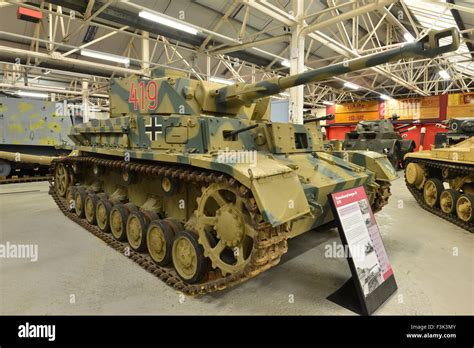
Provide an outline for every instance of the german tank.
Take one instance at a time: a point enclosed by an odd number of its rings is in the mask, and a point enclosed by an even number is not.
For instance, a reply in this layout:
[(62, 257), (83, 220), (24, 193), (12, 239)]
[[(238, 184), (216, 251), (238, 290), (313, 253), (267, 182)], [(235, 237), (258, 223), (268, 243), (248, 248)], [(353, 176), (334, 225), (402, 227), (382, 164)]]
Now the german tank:
[[(334, 220), (327, 199), (329, 192), (364, 185), (375, 210), (379, 210), (387, 203), (389, 182), (397, 177), (386, 156), (370, 152), (359, 152), (357, 159), (363, 166), (345, 160), (323, 150), (322, 136), (318, 121), (301, 124), (275, 123), (269, 121), (270, 96), (280, 93), (285, 89), (391, 61), (413, 56), (432, 57), (456, 49), (459, 42), (458, 33), (455, 29), (442, 32), (432, 32), (420, 41), (365, 57), (287, 77), (278, 77), (253, 84), (236, 84), (228, 86), (207, 81), (192, 80), (177, 72), (167, 71), (160, 77), (146, 79), (134, 76), (112, 80), (110, 90), (111, 118), (74, 126), (70, 135), (78, 154), (53, 161), (54, 180), (50, 192), (58, 205), (66, 215), (182, 293), (195, 295), (220, 290), (251, 278), (277, 264), (287, 249), (287, 240)], [(437, 40), (452, 35), (453, 44), (440, 47)]]
[(398, 115), (393, 115), (391, 119), (387, 119), (371, 121), (360, 121), (356, 126), (355, 130), (347, 133), (343, 145), (343, 150), (368, 150), (373, 151), (387, 155), (393, 167), (397, 170), (403, 167), (403, 159), (405, 154), (414, 151), (416, 145), (413, 140), (404, 140), (402, 134), (412, 129), (413, 123), (403, 125), (395, 128), (392, 122), (398, 119)]
[(465, 229), (470, 232), (474, 232), (474, 138), (472, 137), (452, 146), (407, 154), (405, 160), (407, 164), (405, 172), (406, 183), (408, 188), (420, 206), (426, 210)]

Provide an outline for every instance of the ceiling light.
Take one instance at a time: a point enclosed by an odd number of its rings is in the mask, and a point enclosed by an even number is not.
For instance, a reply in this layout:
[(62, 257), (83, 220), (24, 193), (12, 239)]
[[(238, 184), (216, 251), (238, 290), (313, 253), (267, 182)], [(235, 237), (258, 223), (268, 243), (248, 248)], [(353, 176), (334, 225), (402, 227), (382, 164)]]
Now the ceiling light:
[(235, 82), (227, 79), (216, 77), (210, 77), (209, 80), (213, 82), (229, 85), (231, 85), (235, 84)]
[(381, 99), (386, 100), (390, 100), (393, 99), (389, 96), (382, 94), (380, 96)]
[(404, 39), (408, 42), (414, 42), (415, 40), (414, 36), (410, 33), (409, 32), (405, 32), (404, 35)]
[(323, 101), (322, 103), (325, 105), (330, 106), (334, 105), (334, 102), (328, 101)]
[(130, 59), (126, 57), (111, 54), (95, 51), (82, 49), (81, 52), (80, 50), (81, 55), (94, 58), (111, 61), (119, 63), (121, 63), (128, 66), (130, 63)]
[(289, 60), (285, 59), (286, 60), (282, 60), (281, 63), (282, 66), (289, 67), (291, 66), (291, 64)]
[(41, 98), (48, 98), (48, 93), (31, 92), (25, 91), (17, 91), (16, 94), (23, 97)]
[(145, 11), (140, 11), (138, 16), (157, 23), (183, 31), (191, 34), (196, 35), (199, 31), (193, 27), (184, 24), (175, 20), (170, 19), (166, 17), (155, 14)]
[(345, 82), (344, 85), (345, 87), (355, 90), (359, 89), (359, 86), (353, 83), (349, 82)]
[(290, 94), (285, 92), (281, 92), (283, 93), (279, 93), (280, 95), (286, 97), (290, 97)]
[(444, 80), (450, 79), (450, 77), (449, 73), (445, 70), (441, 70), (438, 72), (441, 78), (446, 79)]

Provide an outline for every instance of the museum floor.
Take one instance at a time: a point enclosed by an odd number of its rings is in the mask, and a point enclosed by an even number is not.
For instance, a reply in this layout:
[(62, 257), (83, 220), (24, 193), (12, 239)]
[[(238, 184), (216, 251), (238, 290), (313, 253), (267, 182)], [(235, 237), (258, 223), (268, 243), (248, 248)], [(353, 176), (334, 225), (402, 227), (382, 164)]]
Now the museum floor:
[[(352, 312), (329, 301), (325, 298), (339, 288), (351, 275), (346, 259), (325, 257), (325, 246), (340, 241), (336, 229), (308, 233), (289, 242), (289, 251), (278, 266), (252, 280), (223, 292), (198, 298), (186, 297), (183, 302), (180, 294), (63, 216), (48, 195), (48, 182), (0, 185), (0, 244), (38, 244), (38, 262), (32, 262), (28, 259), (0, 258), (0, 314), (224, 314), (259, 314), (350, 315)], [(406, 188), (403, 179), (399, 179), (393, 184), (390, 204), (376, 216), (394, 271), (399, 289), (375, 314), (474, 314), (474, 236), (468, 232), (436, 217), (418, 207)]]

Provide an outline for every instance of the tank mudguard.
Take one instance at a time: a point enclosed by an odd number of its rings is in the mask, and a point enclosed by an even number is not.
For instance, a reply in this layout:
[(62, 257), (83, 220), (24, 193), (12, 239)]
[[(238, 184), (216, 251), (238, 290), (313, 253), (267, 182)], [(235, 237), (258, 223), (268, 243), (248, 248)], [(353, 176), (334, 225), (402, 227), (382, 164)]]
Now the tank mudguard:
[(346, 160), (358, 165), (366, 168), (375, 174), (375, 180), (388, 181), (393, 181), (399, 177), (388, 159), (385, 155), (372, 151), (336, 151), (331, 153), (332, 154)]
[(79, 146), (77, 150), (92, 153), (105, 154), (123, 158), (127, 152), (131, 159), (181, 164), (224, 173), (232, 177), (251, 190), (265, 221), (273, 226), (277, 226), (301, 216), (308, 214), (310, 210), (303, 188), (296, 172), (273, 158), (256, 151), (233, 151), (211, 154), (186, 154), (158, 153), (148, 150), (119, 150), (111, 150), (104, 148), (98, 148)]
[(412, 140), (403, 140), (401, 143), (401, 150), (402, 154), (407, 154), (405, 153), (412, 152), (416, 147), (416, 143)]

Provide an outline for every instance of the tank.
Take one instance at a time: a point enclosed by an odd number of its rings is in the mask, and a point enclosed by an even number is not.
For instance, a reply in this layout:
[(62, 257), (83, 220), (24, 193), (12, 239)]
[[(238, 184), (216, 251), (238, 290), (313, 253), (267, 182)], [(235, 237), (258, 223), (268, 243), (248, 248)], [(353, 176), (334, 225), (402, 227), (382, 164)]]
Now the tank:
[[(224, 85), (207, 81), (192, 80), (177, 71), (164, 70), (150, 80), (134, 76), (112, 80), (110, 88), (110, 120), (96, 120), (73, 127), (70, 136), (78, 153), (53, 161), (54, 178), (50, 192), (63, 213), (174, 288), (186, 294), (195, 295), (217, 291), (250, 279), (276, 265), (288, 248), (287, 240), (335, 221), (326, 197), (331, 192), (363, 185), (376, 212), (387, 203), (390, 181), (397, 177), (386, 156), (372, 152), (359, 152), (352, 154), (353, 162), (343, 154), (339, 157), (324, 150), (319, 120), (302, 124), (275, 123), (269, 121), (270, 97), (292, 87), (403, 58), (416, 56), (431, 57), (456, 49), (460, 39), (455, 29), (442, 32), (434, 32), (420, 41), (369, 56), (287, 77), (278, 77), (253, 84)], [(452, 36), (453, 44), (439, 48), (438, 39)]]
[(436, 124), (437, 128), (443, 128), (449, 130), (446, 132), (440, 132), (435, 135), (435, 147), (440, 148), (450, 146), (456, 144), (469, 138), (474, 135), (474, 122), (473, 118), (468, 117), (464, 118), (454, 118), (442, 123)]
[(398, 119), (398, 115), (393, 115), (391, 119), (387, 119), (370, 121), (360, 121), (356, 126), (355, 130), (347, 133), (343, 145), (343, 150), (368, 150), (373, 151), (387, 155), (393, 167), (397, 170), (403, 168), (403, 159), (405, 154), (414, 151), (416, 145), (413, 140), (404, 140), (402, 134), (415, 128), (416, 121), (395, 128), (392, 122)]
[(62, 111), (66, 104), (62, 102), (54, 102), (30, 99), (7, 97), (0, 97), (0, 177), (8, 179), (14, 177), (22, 177), (29, 180), (35, 177), (48, 175), (50, 163), (43, 158), (68, 154), (73, 144), (68, 135), (70, 128), (73, 124), (73, 119)]
[(449, 147), (428, 150), (405, 155), (406, 166), (405, 173), (406, 185), (420, 206), (426, 210), (465, 229), (470, 232), (474, 232), (474, 214), (473, 210), (474, 202), (474, 137), (469, 138)]

